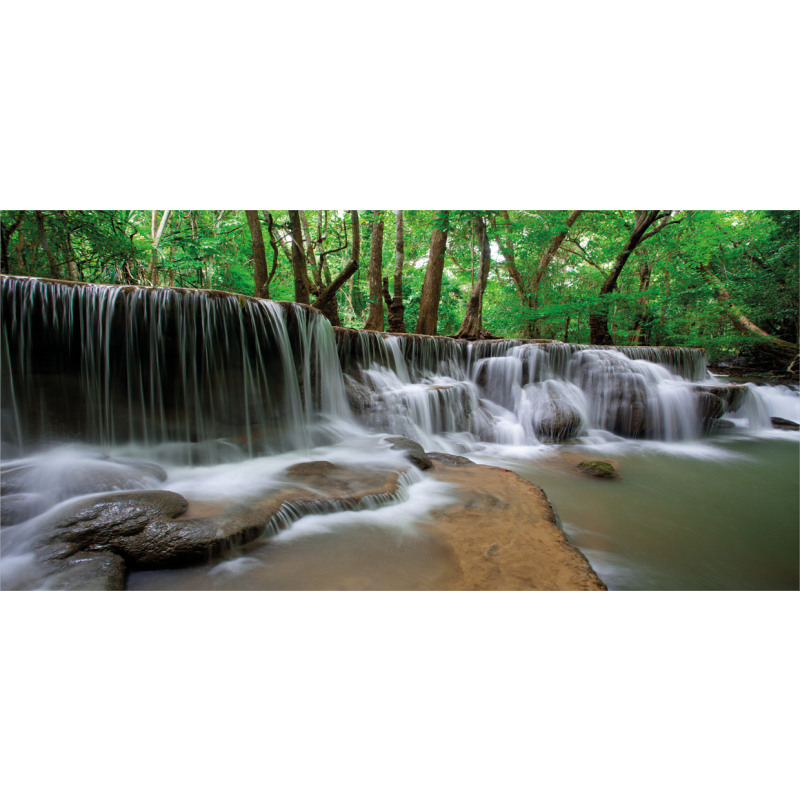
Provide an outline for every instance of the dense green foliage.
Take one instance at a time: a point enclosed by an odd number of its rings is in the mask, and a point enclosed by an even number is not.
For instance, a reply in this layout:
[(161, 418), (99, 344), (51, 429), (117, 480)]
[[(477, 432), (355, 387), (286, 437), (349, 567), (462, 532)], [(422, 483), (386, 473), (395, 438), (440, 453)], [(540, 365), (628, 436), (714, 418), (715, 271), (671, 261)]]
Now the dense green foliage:
[[(530, 284), (549, 242), (565, 228), (568, 211), (509, 211), (506, 219), (497, 211), (450, 211), (437, 332), (452, 336), (459, 328), (479, 266), (474, 221), (478, 213), (488, 220), (492, 265), (483, 301), (483, 326), (495, 335), (510, 337), (531, 334), (574, 342), (589, 342), (589, 314), (603, 311), (615, 344), (692, 345), (705, 347), (713, 360), (750, 352), (761, 336), (737, 329), (731, 321), (730, 304), (767, 334), (795, 344), (798, 337), (798, 211), (678, 211), (664, 217), (668, 224), (636, 247), (620, 273), (614, 291), (601, 296), (601, 288), (635, 225), (633, 211), (585, 211), (573, 225), (546, 267), (532, 302)], [(244, 211), (185, 211), (159, 212), (130, 211), (2, 211), (4, 273), (107, 283), (128, 283), (227, 290), (245, 294), (254, 294), (252, 242)], [(417, 316), (432, 233), (439, 218), (433, 210), (404, 212), (405, 250), (403, 293), (406, 329), (413, 330)], [(338, 293), (339, 314), (344, 325), (362, 327), (370, 300), (367, 270), (373, 211), (360, 212), (361, 243), (359, 269)], [(279, 243), (277, 268), (268, 288), (271, 299), (294, 300), (288, 211), (261, 212), (268, 265), (273, 261), (266, 215), (271, 214)], [(353, 240), (346, 211), (304, 211), (311, 240), (325, 237), (316, 254)], [(386, 210), (382, 274), (391, 277), (395, 262), (395, 213)], [(327, 256), (326, 271), (334, 278), (349, 260), (349, 246)], [(511, 249), (522, 287), (514, 282), (501, 248)], [(713, 280), (728, 293), (731, 303), (723, 302)]]

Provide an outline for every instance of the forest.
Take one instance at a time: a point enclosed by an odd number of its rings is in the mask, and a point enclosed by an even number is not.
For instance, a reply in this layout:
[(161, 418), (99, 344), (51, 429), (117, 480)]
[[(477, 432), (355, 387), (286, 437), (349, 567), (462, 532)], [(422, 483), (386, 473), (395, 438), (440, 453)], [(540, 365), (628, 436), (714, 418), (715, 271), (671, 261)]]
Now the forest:
[(554, 210), (345, 211), (327, 210), (76, 210), (12, 210), (2, 212), (2, 273), (95, 283), (208, 289), (313, 305), (335, 325), (373, 330), (435, 334), (469, 339), (519, 337), (591, 344), (704, 347), (711, 362), (742, 357), (784, 368), (796, 363), (798, 332), (798, 211)]

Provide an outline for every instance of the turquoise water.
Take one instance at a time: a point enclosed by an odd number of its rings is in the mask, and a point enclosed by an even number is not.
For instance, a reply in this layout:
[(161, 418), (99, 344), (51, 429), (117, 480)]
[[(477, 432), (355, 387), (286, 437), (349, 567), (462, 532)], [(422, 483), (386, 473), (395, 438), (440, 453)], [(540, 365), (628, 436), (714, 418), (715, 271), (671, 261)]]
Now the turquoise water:
[[(719, 436), (698, 447), (654, 449), (632, 447), (610, 455), (618, 464), (622, 480), (606, 481), (585, 477), (568, 468), (556, 469), (535, 461), (504, 461), (520, 475), (542, 486), (556, 509), (571, 541), (582, 550), (611, 590), (798, 590), (800, 549), (798, 532), (800, 479), (798, 439), (750, 439)], [(603, 458), (600, 452), (586, 453), (587, 458)]]

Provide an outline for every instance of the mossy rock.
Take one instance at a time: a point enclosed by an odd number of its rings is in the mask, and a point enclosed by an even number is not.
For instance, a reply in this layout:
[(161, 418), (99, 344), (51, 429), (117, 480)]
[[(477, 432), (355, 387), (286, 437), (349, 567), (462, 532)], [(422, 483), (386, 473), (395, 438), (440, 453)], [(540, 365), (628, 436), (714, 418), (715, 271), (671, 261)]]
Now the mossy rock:
[(612, 464), (606, 461), (582, 461), (576, 465), (576, 469), (583, 474), (598, 478), (609, 479), (616, 479), (620, 478)]

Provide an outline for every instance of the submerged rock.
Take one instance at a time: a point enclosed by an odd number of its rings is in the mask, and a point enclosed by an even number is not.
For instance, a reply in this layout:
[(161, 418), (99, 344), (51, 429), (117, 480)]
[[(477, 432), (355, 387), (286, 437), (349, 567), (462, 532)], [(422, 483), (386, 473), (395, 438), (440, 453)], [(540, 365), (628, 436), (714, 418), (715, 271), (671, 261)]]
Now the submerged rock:
[(44, 504), (36, 513), (40, 513), (55, 504), (73, 497), (88, 494), (153, 488), (167, 479), (167, 474), (162, 467), (151, 462), (128, 458), (88, 457), (62, 459), (56, 452), (51, 460), (35, 459), (15, 463), (3, 468), (0, 478), (0, 491), (3, 495), (14, 494), (38, 494)]
[(723, 419), (710, 419), (705, 421), (705, 430), (708, 432), (715, 432), (721, 430), (727, 430), (734, 429), (736, 426), (732, 421)]
[(583, 474), (593, 477), (605, 479), (619, 479), (620, 475), (608, 461), (582, 461), (576, 465), (576, 469)]
[(5, 526), (16, 525), (29, 519), (41, 513), (42, 509), (47, 507), (47, 499), (39, 493), (4, 494), (0, 508), (0, 525)]
[(438, 452), (427, 452), (426, 454), (431, 460), (450, 466), (464, 466), (474, 464), (474, 462), (467, 458), (462, 456)]
[(96, 553), (82, 553), (67, 561), (67, 566), (61, 571), (56, 573), (46, 584), (46, 589), (61, 591), (103, 591), (124, 590), (127, 573), (127, 566), (124, 558), (116, 553), (104, 551)]

